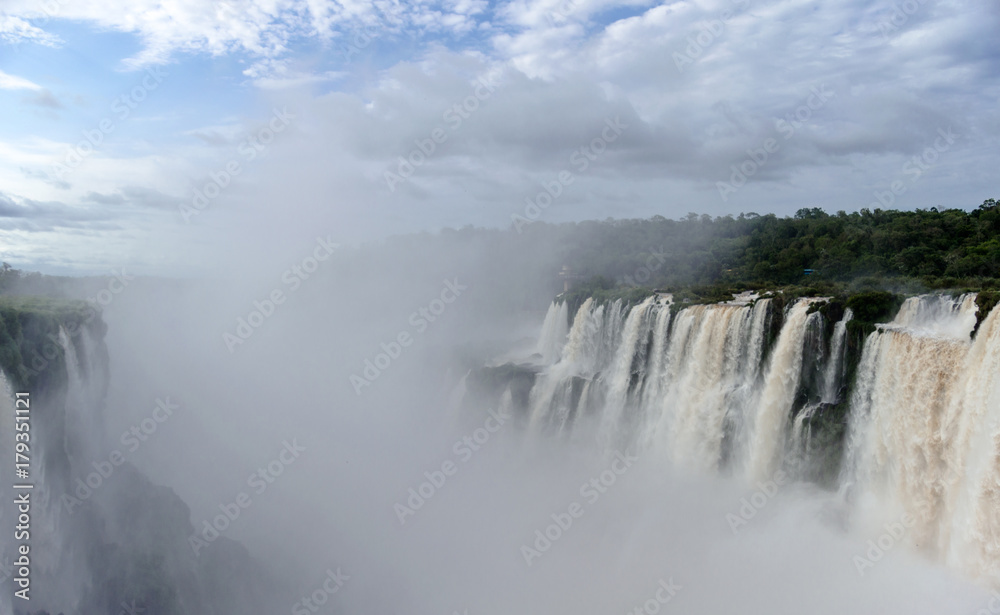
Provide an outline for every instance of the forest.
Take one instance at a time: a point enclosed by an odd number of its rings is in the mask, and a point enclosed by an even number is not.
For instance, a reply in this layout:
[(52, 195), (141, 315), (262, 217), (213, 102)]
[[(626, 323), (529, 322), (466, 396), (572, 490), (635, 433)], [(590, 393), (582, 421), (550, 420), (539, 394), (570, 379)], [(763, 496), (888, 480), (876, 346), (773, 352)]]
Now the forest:
[[(570, 303), (578, 303), (584, 297), (638, 299), (659, 288), (691, 301), (714, 301), (731, 299), (731, 293), (746, 290), (784, 290), (786, 297), (812, 294), (846, 296), (873, 291), (913, 294), (931, 291), (985, 291), (984, 302), (1000, 292), (1000, 203), (990, 198), (974, 209), (869, 210), (829, 213), (817, 208), (802, 208), (789, 217), (751, 213), (718, 217), (693, 213), (676, 220), (657, 215), (648, 219), (614, 219), (561, 223), (534, 222), (520, 229), (472, 227), (394, 236), (374, 243), (344, 249), (338, 258), (339, 275), (349, 278), (414, 259), (427, 264), (448, 259), (475, 260), (493, 287), (504, 287), (505, 301), (525, 309), (542, 309), (570, 281)], [(0, 271), (0, 295), (43, 295), (69, 298), (86, 297), (104, 284), (103, 278), (70, 278), (23, 272), (4, 263)]]
[[(749, 213), (734, 217), (714, 217), (692, 213), (677, 221), (658, 216), (645, 220), (614, 220), (574, 223), (571, 232), (556, 232), (572, 279), (573, 294), (627, 293), (638, 287), (693, 294), (697, 297), (720, 297), (733, 290), (805, 287), (827, 294), (880, 289), (911, 293), (927, 290), (1000, 290), (1000, 203), (991, 198), (972, 211), (958, 209), (901, 211), (863, 209), (857, 212), (829, 214), (818, 208), (800, 209), (791, 218)], [(553, 233), (553, 228), (528, 228), (526, 232)]]
[(843, 211), (830, 215), (818, 208), (798, 210), (792, 218), (748, 213), (735, 218), (690, 214), (678, 221), (656, 216), (647, 220), (612, 220), (577, 223), (574, 235), (584, 235), (565, 248), (567, 259), (579, 275), (604, 276), (620, 282), (645, 265), (663, 263), (651, 274), (653, 286), (697, 285), (736, 281), (762, 285), (798, 284), (809, 278), (840, 282), (866, 276), (919, 279), (929, 287), (961, 285), (965, 280), (973, 284), (1000, 278), (1000, 203), (991, 198), (970, 213), (961, 209), (901, 211), (864, 209), (850, 214)]

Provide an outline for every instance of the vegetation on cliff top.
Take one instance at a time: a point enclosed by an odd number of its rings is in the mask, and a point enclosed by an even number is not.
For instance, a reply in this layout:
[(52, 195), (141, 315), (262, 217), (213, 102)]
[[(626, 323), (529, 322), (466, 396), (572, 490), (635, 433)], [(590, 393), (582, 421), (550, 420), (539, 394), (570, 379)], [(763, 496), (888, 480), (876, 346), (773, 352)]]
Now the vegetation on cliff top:
[(36, 296), (0, 296), (0, 367), (10, 380), (12, 386), (22, 389), (37, 389), (65, 377), (64, 351), (59, 342), (59, 332), (61, 327), (71, 338), (84, 328), (90, 328), (102, 337), (104, 325), (96, 308), (85, 301)]
[(647, 220), (610, 220), (552, 227), (528, 227), (524, 232), (553, 235), (578, 280), (601, 276), (627, 286), (670, 288), (733, 286), (743, 289), (809, 284), (848, 284), (865, 279), (900, 285), (916, 285), (928, 289), (973, 287), (1000, 289), (1000, 205), (992, 198), (970, 212), (958, 209), (905, 211), (864, 209), (851, 214), (841, 211), (831, 215), (817, 208), (799, 210), (792, 218), (748, 213), (735, 218), (690, 214), (679, 221), (657, 216)]
[[(850, 331), (859, 337), (871, 332), (875, 324), (891, 320), (905, 296), (929, 292), (978, 292), (980, 323), (1000, 298), (1000, 203), (991, 198), (970, 213), (959, 209), (902, 211), (867, 210), (831, 215), (815, 208), (799, 210), (794, 217), (748, 214), (733, 218), (691, 214), (679, 221), (657, 216), (648, 220), (612, 220), (578, 223), (566, 238), (574, 237), (574, 244), (564, 247), (576, 284), (561, 296), (574, 308), (590, 296), (601, 302), (619, 299), (635, 304), (659, 289), (672, 293), (677, 304), (712, 303), (730, 300), (734, 294), (749, 290), (765, 292), (781, 298), (783, 304), (802, 296), (831, 297), (838, 311), (850, 306), (856, 315)], [(551, 227), (535, 232), (555, 232)]]

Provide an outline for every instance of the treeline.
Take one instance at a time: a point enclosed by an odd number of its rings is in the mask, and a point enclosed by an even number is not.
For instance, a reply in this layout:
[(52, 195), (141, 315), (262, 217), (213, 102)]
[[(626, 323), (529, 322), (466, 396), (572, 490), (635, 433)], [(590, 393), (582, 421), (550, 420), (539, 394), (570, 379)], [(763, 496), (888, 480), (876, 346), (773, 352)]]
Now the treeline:
[[(340, 253), (338, 276), (374, 276), (403, 262), (421, 262), (429, 272), (447, 271), (479, 283), (480, 294), (518, 309), (537, 309), (562, 290), (564, 278), (559, 271), (565, 265), (575, 295), (640, 297), (643, 289), (664, 289), (694, 300), (728, 299), (733, 291), (756, 289), (783, 289), (790, 294), (846, 294), (874, 290), (914, 293), (929, 290), (1000, 290), (1000, 203), (990, 198), (971, 211), (956, 209), (903, 211), (874, 209), (830, 214), (818, 208), (802, 208), (789, 218), (751, 213), (718, 217), (691, 213), (677, 221), (659, 215), (648, 219), (613, 219), (556, 224), (534, 222), (521, 229), (463, 228), (396, 236)], [(0, 294), (80, 295), (67, 290), (80, 280), (23, 273), (4, 263), (0, 271)]]
[(905, 211), (864, 209), (851, 214), (841, 211), (831, 215), (817, 208), (800, 210), (792, 217), (753, 214), (719, 217), (691, 214), (679, 221), (656, 216), (648, 220), (612, 220), (578, 223), (569, 244), (564, 246), (565, 260), (579, 279), (599, 288), (622, 285), (673, 288), (726, 285), (757, 287), (846, 282), (864, 278), (936, 288), (964, 287), (997, 288), (1000, 281), (1000, 205), (992, 198), (970, 212), (958, 209)]
[(66, 287), (75, 280), (69, 277), (44, 275), (38, 272), (23, 271), (15, 268), (3, 261), (0, 265), (0, 295), (34, 295), (56, 297), (67, 297)]
[(612, 219), (555, 224), (535, 221), (519, 230), (471, 227), (392, 237), (362, 249), (358, 256), (367, 261), (379, 253), (454, 254), (457, 249), (476, 260), (476, 268), (508, 299), (531, 310), (561, 291), (565, 277), (559, 270), (566, 265), (574, 296), (639, 298), (652, 289), (663, 289), (692, 300), (728, 299), (735, 290), (782, 289), (788, 294), (847, 295), (879, 289), (908, 295), (933, 290), (1000, 290), (1000, 204), (991, 198), (970, 211), (954, 209), (902, 211), (881, 209), (828, 213), (818, 208), (804, 208), (787, 217), (752, 213), (717, 217), (692, 213), (678, 220), (657, 216), (647, 219)]

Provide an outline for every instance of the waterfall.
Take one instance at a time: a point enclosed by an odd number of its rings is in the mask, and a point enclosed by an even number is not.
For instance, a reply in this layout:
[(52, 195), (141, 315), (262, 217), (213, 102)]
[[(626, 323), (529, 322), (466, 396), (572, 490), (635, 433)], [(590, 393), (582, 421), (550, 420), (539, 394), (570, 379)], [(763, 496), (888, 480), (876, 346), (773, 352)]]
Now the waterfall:
[[(694, 305), (677, 311), (667, 296), (652, 296), (631, 307), (620, 301), (601, 304), (589, 298), (578, 308), (558, 358), (544, 367), (530, 392), (528, 414), (531, 430), (546, 433), (571, 433), (589, 427), (601, 447), (630, 446), (661, 450), (676, 464), (703, 471), (716, 471), (726, 466), (757, 480), (768, 478), (783, 465), (800, 466), (811, 453), (812, 421), (840, 400), (846, 368), (847, 326), (854, 316), (848, 308), (825, 340), (827, 329), (819, 309), (826, 299), (800, 299), (788, 307), (767, 361), (763, 361), (768, 335), (772, 300), (749, 297), (721, 304)], [(846, 482), (877, 480), (885, 468), (871, 459), (888, 459), (871, 433), (891, 429), (892, 420), (914, 420), (913, 414), (895, 417), (905, 407), (919, 408), (924, 414), (922, 443), (929, 452), (940, 448), (936, 434), (965, 359), (976, 317), (975, 295), (950, 296), (916, 296), (905, 301), (895, 319), (866, 339), (850, 404), (852, 416), (844, 473)], [(552, 354), (559, 345), (554, 340), (567, 308), (563, 302), (550, 305), (538, 347)], [(903, 489), (914, 490), (903, 468)]]
[(942, 485), (945, 442), (941, 436), (942, 420), (951, 400), (968, 347), (966, 340), (923, 337), (905, 331), (887, 330), (873, 336), (874, 342), (864, 350), (875, 353), (873, 374), (858, 381), (859, 396), (855, 399), (852, 410), (857, 413), (865, 439), (858, 454), (857, 479), (860, 486), (888, 499), (890, 504), (897, 504), (917, 519), (913, 537), (915, 542), (929, 547), (936, 539), (934, 526), (942, 503), (939, 496)]
[(817, 352), (824, 361), (821, 384), (818, 399), (808, 404), (796, 414), (792, 424), (789, 448), (793, 456), (791, 463), (795, 468), (798, 475), (804, 475), (812, 455), (812, 435), (811, 422), (816, 416), (827, 408), (839, 402), (840, 389), (844, 381), (847, 329), (847, 323), (853, 319), (853, 311), (847, 307), (842, 318), (834, 327), (829, 352), (822, 356), (822, 346), (817, 347)]
[(540, 355), (543, 365), (550, 365), (559, 359), (563, 348), (566, 343), (569, 331), (568, 314), (568, 306), (566, 302), (553, 302), (547, 311), (539, 338), (536, 351)]
[(825, 403), (836, 403), (839, 385), (844, 375), (844, 362), (846, 346), (847, 323), (853, 319), (853, 312), (848, 307), (845, 311), (843, 318), (835, 325), (831, 347), (826, 369), (824, 375), (824, 383), (821, 401)]
[(796, 455), (794, 465), (800, 468), (808, 461), (810, 449), (810, 434), (807, 426), (817, 412), (823, 406), (820, 404), (812, 404), (802, 409), (795, 417), (792, 424), (790, 448)]
[(856, 315), (846, 307), (835, 324), (825, 319), (835, 299), (801, 298), (779, 312), (775, 299), (746, 295), (725, 303), (679, 306), (662, 293), (632, 305), (587, 299), (578, 309), (556, 360), (558, 323), (565, 322), (566, 304), (550, 305), (538, 348), (548, 358), (529, 393), (528, 428), (533, 433), (584, 440), (608, 452), (621, 449), (650, 452), (674, 466), (700, 473), (730, 472), (752, 481), (770, 480), (780, 468), (803, 480), (817, 480), (838, 488), (856, 510), (891, 511), (892, 522), (904, 511), (915, 520), (902, 541), (971, 574), (1000, 584), (1000, 307), (987, 316), (972, 339), (979, 314), (975, 295), (925, 295), (907, 298), (891, 322), (875, 325), (866, 338), (849, 337), (849, 325)]
[(60, 327), (58, 339), (63, 352), (67, 377), (67, 402), (69, 409), (66, 415), (66, 433), (75, 436), (66, 440), (67, 452), (73, 465), (87, 465), (98, 455), (103, 453), (104, 424), (101, 409), (105, 393), (104, 386), (105, 380), (101, 375), (90, 373), (97, 370), (99, 362), (96, 358), (96, 346), (85, 329), (71, 339), (64, 328)]
[(622, 338), (618, 346), (611, 364), (607, 381), (606, 405), (601, 420), (601, 434), (604, 444), (610, 448), (614, 447), (617, 435), (623, 426), (625, 409), (627, 404), (630, 387), (633, 383), (633, 372), (638, 370), (640, 378), (645, 370), (645, 347), (648, 340), (648, 315), (654, 298), (652, 296), (630, 310), (622, 331)]
[[(15, 405), (15, 390), (6, 374), (0, 371), (0, 419), (5, 427), (2, 431), (3, 436), (0, 440), (0, 454), (6, 463), (14, 463), (14, 429), (16, 412)], [(0, 613), (13, 613), (13, 593), (15, 589), (12, 581), (8, 581), (9, 576), (13, 576), (13, 565), (18, 556), (17, 544), (6, 535), (4, 540), (0, 541), (0, 567), (3, 571), (2, 579), (5, 590), (0, 598)], [(0, 520), (6, 528), (11, 528), (12, 535), (18, 512), (14, 502), (14, 497), (8, 483), (3, 500), (0, 504)], [(14, 474), (10, 469), (3, 473), (5, 479), (13, 478)], [(33, 470), (38, 471), (37, 461), (33, 460)], [(37, 479), (32, 476), (29, 481), (33, 482)]]
[[(89, 538), (82, 530), (86, 515), (71, 517), (62, 504), (63, 493), (72, 492), (74, 478), (94, 469), (89, 465), (105, 453), (102, 408), (107, 377), (101, 343), (95, 340), (87, 327), (81, 327), (72, 336), (61, 326), (45, 336), (43, 351), (47, 361), (33, 366), (39, 382), (50, 383), (43, 387), (24, 386), (16, 389), (7, 374), (0, 374), (0, 408), (6, 425), (14, 426), (14, 393), (20, 391), (30, 393), (30, 477), (25, 481), (35, 485), (31, 492), (31, 521), (32, 603), (43, 609), (48, 606), (73, 604), (93, 581), (84, 571), (88, 570), (87, 554), (83, 546)], [(11, 432), (5, 432), (0, 452), (13, 459)], [(15, 512), (5, 498), (0, 514), (5, 523)], [(6, 550), (10, 541), (4, 541), (0, 561), (11, 561), (14, 554)], [(0, 601), (0, 612), (10, 612), (9, 591)]]
[(649, 361), (642, 387), (642, 399), (640, 405), (639, 414), (636, 418), (638, 425), (648, 425), (650, 418), (650, 409), (661, 399), (662, 385), (665, 379), (666, 361), (666, 351), (669, 342), (668, 337), (672, 320), (672, 313), (669, 307), (672, 301), (668, 298), (665, 302), (661, 303), (656, 314), (656, 319), (652, 324), (653, 328), (652, 345), (650, 349)]
[(927, 335), (940, 335), (957, 338), (968, 337), (974, 328), (977, 316), (976, 295), (971, 293), (955, 299), (946, 295), (924, 295), (908, 298), (904, 303), (891, 326), (908, 330), (912, 332)]
[(604, 326), (604, 305), (596, 305), (592, 298), (588, 298), (578, 309), (566, 343), (558, 361), (541, 374), (530, 394), (529, 422), (535, 430), (546, 430), (556, 427), (560, 430), (573, 418), (573, 385), (577, 378), (582, 377), (589, 379), (603, 362), (603, 349), (606, 344), (602, 340), (602, 336), (608, 335)]
[(799, 383), (803, 362), (803, 345), (808, 326), (820, 317), (818, 312), (809, 313), (810, 301), (801, 299), (792, 306), (778, 339), (768, 369), (753, 425), (748, 463), (748, 472), (751, 477), (760, 480), (771, 478), (781, 460), (785, 433)]
[(599, 306), (590, 298), (579, 307), (559, 360), (543, 370), (529, 396), (528, 420), (533, 430), (550, 433), (578, 430), (578, 418), (593, 414), (592, 428), (599, 443), (608, 449), (633, 445), (661, 448), (678, 463), (705, 470), (715, 470), (724, 462), (727, 437), (734, 448), (746, 435), (733, 434), (750, 422), (747, 417), (753, 404), (765, 342), (771, 300), (690, 307), (673, 316), (670, 296), (652, 296), (628, 309), (620, 302)]
[(947, 415), (943, 437), (952, 444), (948, 461), (949, 471), (946, 477), (946, 526), (942, 529), (947, 561), (973, 575), (986, 577), (996, 582), (1000, 579), (1000, 498), (998, 487), (1000, 473), (1000, 308), (996, 308), (984, 322), (967, 354), (961, 373), (965, 376)]
[[(14, 393), (30, 393), (30, 477), (30, 532), (30, 547), (31, 577), (30, 604), (14, 597), (6, 565), (14, 560), (13, 547), (21, 547), (9, 539), (0, 542), (0, 557), (6, 590), (0, 598), (0, 613), (9, 614), (27, 608), (33, 613), (105, 613), (121, 611), (126, 604), (158, 612), (247, 612), (247, 605), (259, 606), (261, 612), (276, 612), (286, 605), (263, 590), (280, 585), (244, 551), (216, 549), (211, 557), (199, 560), (185, 539), (193, 529), (185, 503), (171, 490), (151, 483), (106, 436), (103, 420), (108, 373), (108, 353), (103, 341), (105, 326), (102, 321), (79, 323), (76, 309), (57, 315), (31, 310), (23, 312), (18, 338), (5, 343), (9, 373), (0, 375), (0, 412), (8, 425), (14, 425)], [(12, 497), (0, 501), (0, 521), (12, 529), (18, 511)], [(0, 451), (13, 461), (13, 436), (8, 430), (0, 445)], [(240, 575), (213, 576), (212, 570), (240, 570)]]
[(560, 362), (581, 366), (595, 362), (600, 346), (601, 325), (603, 318), (604, 306), (595, 306), (592, 298), (587, 298), (577, 311), (570, 331), (568, 340), (560, 357)]
[(757, 375), (764, 334), (762, 322), (767, 309), (766, 299), (755, 307), (728, 305), (696, 306), (680, 312), (669, 343), (666, 393), (660, 403), (658, 431), (667, 435), (660, 443), (666, 445), (673, 460), (677, 463), (704, 470), (716, 470), (722, 461), (726, 422), (731, 415), (741, 422)]
[(1000, 582), (1000, 498), (997, 493), (1000, 457), (1000, 310), (993, 309), (973, 341), (968, 337), (975, 324), (974, 295), (959, 297), (915, 297), (907, 300), (895, 320), (867, 339), (852, 404), (853, 422), (845, 476), (856, 496), (880, 502), (888, 509), (903, 510), (915, 519), (906, 539), (914, 546), (973, 575)]

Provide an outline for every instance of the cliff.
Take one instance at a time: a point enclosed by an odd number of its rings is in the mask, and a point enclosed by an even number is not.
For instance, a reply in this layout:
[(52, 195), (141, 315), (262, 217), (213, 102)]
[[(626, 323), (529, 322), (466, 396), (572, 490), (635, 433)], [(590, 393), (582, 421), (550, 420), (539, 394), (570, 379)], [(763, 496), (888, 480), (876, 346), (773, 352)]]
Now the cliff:
[[(278, 598), (277, 583), (240, 543), (221, 537), (198, 558), (187, 543), (194, 531), (188, 506), (169, 488), (154, 484), (126, 460), (113, 458), (104, 437), (105, 397), (110, 375), (108, 353), (104, 338), (107, 329), (99, 311), (87, 302), (41, 297), (1, 297), (0, 302), (0, 367), (3, 373), (4, 416), (0, 452), (6, 460), (13, 457), (13, 393), (30, 393), (32, 498), (30, 543), (31, 553), (31, 601), (14, 598), (13, 576), (3, 578), (0, 612), (27, 614), (57, 613), (87, 615), (145, 612), (159, 615), (271, 613), (287, 610), (287, 604)], [(13, 497), (5, 497), (0, 511), (5, 529), (14, 525)], [(4, 563), (15, 561), (14, 544), (5, 539), (0, 548)]]

